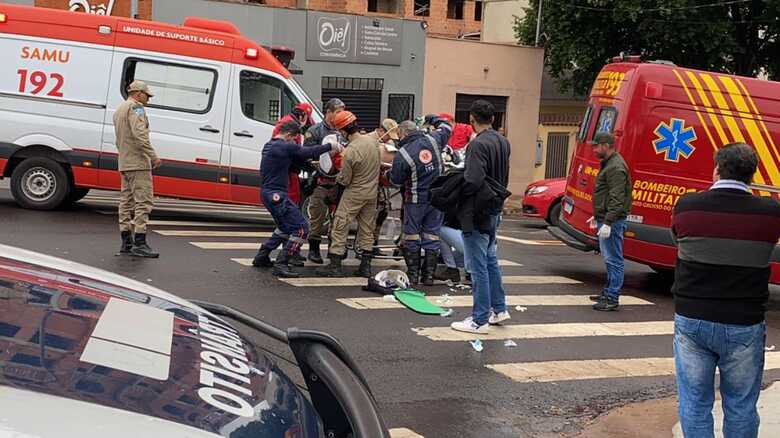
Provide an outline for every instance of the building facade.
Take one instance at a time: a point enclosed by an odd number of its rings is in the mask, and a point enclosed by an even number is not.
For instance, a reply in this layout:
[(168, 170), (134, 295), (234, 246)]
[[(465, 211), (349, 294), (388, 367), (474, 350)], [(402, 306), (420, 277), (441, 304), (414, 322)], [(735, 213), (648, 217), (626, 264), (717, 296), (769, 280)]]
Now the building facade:
[(533, 157), (536, 137), (540, 92), (540, 78), (543, 67), (543, 49), (519, 46), (512, 44), (497, 44), (430, 36), (427, 41), (423, 103), (423, 111), (427, 113), (453, 109), (458, 121), (468, 123), (468, 108), (475, 99), (484, 99), (492, 102), (497, 110), (495, 129), (503, 128), (512, 147), (510, 159), (510, 190), (513, 194), (509, 203), (518, 203), (526, 185), (533, 180)]
[[(539, 102), (539, 115), (537, 133), (536, 150), (532, 157), (533, 165), (532, 180), (565, 177), (568, 173), (570, 162), (576, 146), (576, 136), (587, 102), (585, 97), (559, 91), (556, 81), (546, 73), (541, 76), (541, 94)], [(515, 17), (523, 17), (529, 5), (529, 0), (485, 0), (483, 8), (483, 25), (481, 36), (482, 42), (505, 43), (516, 43), (517, 39), (514, 28), (515, 24)]]

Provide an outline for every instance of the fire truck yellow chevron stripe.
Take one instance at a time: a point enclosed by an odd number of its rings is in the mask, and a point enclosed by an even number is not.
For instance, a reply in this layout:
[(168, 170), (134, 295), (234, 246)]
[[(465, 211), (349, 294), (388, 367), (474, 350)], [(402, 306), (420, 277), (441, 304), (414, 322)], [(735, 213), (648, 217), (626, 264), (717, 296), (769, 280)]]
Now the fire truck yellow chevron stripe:
[(707, 135), (710, 141), (713, 148), (717, 150), (718, 146), (713, 137), (708, 125), (705, 120), (688, 86), (683, 78), (676, 69), (673, 72), (682, 86), (686, 94), (694, 108), (697, 116)]
[(754, 114), (756, 115), (762, 128), (763, 132), (768, 140), (775, 158), (777, 159), (778, 163), (780, 163), (780, 151), (774, 141), (772, 136), (769, 131), (763, 119), (763, 117), (759, 111), (752, 97), (747, 88), (744, 84), (739, 78), (735, 78), (735, 81), (738, 85), (747, 99), (750, 104)]
[(739, 142), (745, 142), (745, 139), (741, 130), (735, 118), (734, 118), (729, 106), (719, 87), (711, 75), (701, 72), (700, 77), (709, 90), (715, 103), (719, 109), (733, 140)]
[[(711, 120), (716, 131), (717, 132), (721, 142), (720, 146), (726, 144), (731, 142), (723, 129), (717, 116), (701, 84), (696, 76), (691, 71), (686, 71), (686, 74), (696, 90), (701, 100), (704, 107), (708, 113)], [(720, 145), (715, 145), (716, 150)]]
[[(712, 96), (714, 101), (720, 110), (724, 120), (734, 141), (744, 143), (745, 139), (741, 130), (729, 107), (729, 106), (718, 85), (710, 74), (700, 73), (700, 77), (709, 90)], [(755, 178), (757, 183), (765, 185), (766, 181), (760, 171), (756, 173)]]
[(769, 178), (773, 185), (780, 185), (780, 171), (763, 135), (762, 135), (756, 122), (752, 117), (748, 105), (737, 86), (731, 78), (724, 76), (719, 76), (720, 81), (725, 87), (732, 100), (737, 111), (740, 112), (741, 120), (747, 131), (761, 159), (761, 164), (767, 172)]

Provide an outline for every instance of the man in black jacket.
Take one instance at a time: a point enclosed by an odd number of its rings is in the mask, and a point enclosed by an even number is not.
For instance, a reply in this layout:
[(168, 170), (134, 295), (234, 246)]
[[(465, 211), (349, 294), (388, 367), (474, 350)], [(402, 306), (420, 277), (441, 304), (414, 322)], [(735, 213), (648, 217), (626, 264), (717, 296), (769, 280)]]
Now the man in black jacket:
[[(476, 100), (470, 108), (470, 122), (477, 136), (470, 142), (466, 153), (464, 183), (461, 193), (463, 207), (459, 218), (462, 226), (465, 250), (466, 264), (471, 272), (473, 297), (474, 301), (472, 316), (462, 321), (452, 323), (451, 328), (458, 331), (483, 334), (488, 332), (489, 324), (498, 324), (510, 318), (505, 302), (505, 293), (502, 283), (502, 274), (496, 254), (496, 234), (505, 197), (496, 192), (496, 188), (505, 190), (508, 184), (510, 147), (509, 142), (492, 128), (495, 110), (492, 104), (483, 100)], [(489, 208), (475, 207), (488, 205)]]

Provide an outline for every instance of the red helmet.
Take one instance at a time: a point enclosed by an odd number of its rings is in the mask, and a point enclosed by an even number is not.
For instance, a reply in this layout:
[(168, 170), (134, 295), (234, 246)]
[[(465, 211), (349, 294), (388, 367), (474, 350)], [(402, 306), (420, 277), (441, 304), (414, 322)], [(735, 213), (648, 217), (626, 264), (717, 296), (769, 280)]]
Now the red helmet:
[(357, 118), (352, 112), (346, 111), (342, 111), (333, 116), (333, 124), (335, 128), (340, 130), (349, 127), (357, 122)]
[(304, 103), (298, 103), (294, 108), (294, 110), (298, 110), (304, 114), (306, 115), (307, 119), (305, 123), (303, 124), (310, 124), (313, 111), (313, 106), (308, 103), (302, 102)]

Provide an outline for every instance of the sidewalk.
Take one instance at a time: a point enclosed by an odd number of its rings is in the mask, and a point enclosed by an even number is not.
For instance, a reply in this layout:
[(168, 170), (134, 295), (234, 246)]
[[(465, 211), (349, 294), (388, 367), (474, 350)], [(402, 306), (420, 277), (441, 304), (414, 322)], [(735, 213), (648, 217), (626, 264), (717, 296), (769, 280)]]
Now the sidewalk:
[[(678, 419), (677, 410), (678, 404), (676, 396), (662, 399), (646, 401), (625, 406), (614, 410), (598, 418), (575, 437), (577, 438), (661, 438), (666, 437), (683, 438)], [(758, 403), (759, 413), (761, 420), (759, 438), (771, 438), (780, 437), (780, 381), (773, 384), (762, 392)], [(715, 438), (723, 438), (722, 429), (723, 414), (720, 400), (716, 400), (713, 410), (713, 414), (715, 421)]]
[[(780, 437), (780, 382), (776, 382), (771, 386), (762, 392), (758, 402), (758, 406), (761, 422), (759, 432), (759, 438)], [(715, 422), (715, 438), (722, 438), (723, 411), (720, 400), (716, 400), (713, 411), (713, 415)], [(673, 429), (673, 438), (684, 438), (678, 422)]]

